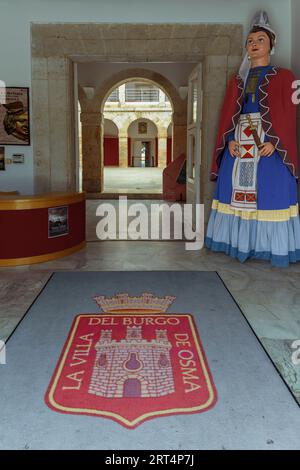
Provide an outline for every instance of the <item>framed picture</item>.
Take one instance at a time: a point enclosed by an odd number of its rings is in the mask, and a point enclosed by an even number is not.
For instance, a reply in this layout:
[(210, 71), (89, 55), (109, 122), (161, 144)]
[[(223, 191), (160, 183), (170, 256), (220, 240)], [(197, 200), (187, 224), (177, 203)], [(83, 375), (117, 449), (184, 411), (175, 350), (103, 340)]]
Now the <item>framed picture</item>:
[(68, 206), (62, 206), (58, 207), (48, 208), (48, 238), (51, 238), (66, 235), (69, 233), (68, 218)]
[(5, 147), (0, 147), (0, 171), (4, 171), (5, 169)]
[(141, 134), (147, 134), (147, 122), (140, 121), (142, 122), (138, 122), (138, 133)]
[(9, 87), (0, 87), (0, 145), (30, 145), (30, 129), (29, 122), (30, 124), (29, 107), (29, 88)]

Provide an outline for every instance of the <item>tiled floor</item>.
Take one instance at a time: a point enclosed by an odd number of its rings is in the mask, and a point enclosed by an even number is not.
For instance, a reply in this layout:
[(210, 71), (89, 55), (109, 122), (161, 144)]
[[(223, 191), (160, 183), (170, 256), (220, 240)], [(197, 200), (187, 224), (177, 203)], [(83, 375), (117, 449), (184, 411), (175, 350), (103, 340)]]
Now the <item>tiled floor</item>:
[(148, 193), (162, 193), (162, 173), (163, 169), (157, 167), (137, 168), (104, 167), (104, 192), (107, 193)]
[[(293, 364), (292, 357), (294, 340), (300, 340), (300, 262), (285, 269), (272, 268), (267, 262), (252, 260), (243, 264), (223, 254), (216, 254), (204, 249), (197, 251), (186, 251), (184, 241), (90, 241), (83, 250), (65, 258), (46, 263), (12, 268), (0, 268), (0, 339), (6, 339), (54, 271), (99, 271), (164, 270), (192, 270), (217, 271), (239, 306), (285, 380), (300, 404), (300, 365)], [(91, 227), (87, 231), (94, 240)]]

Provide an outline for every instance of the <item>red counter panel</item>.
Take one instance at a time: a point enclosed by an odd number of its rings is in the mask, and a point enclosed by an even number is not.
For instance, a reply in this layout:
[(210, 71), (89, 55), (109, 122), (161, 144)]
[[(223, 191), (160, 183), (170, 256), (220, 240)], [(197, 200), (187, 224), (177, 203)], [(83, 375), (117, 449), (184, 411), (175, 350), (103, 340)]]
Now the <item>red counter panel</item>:
[[(49, 259), (61, 256), (61, 252), (70, 252), (75, 251), (76, 247), (80, 248), (85, 242), (85, 199), (72, 203), (60, 204), (57, 206), (50, 201), (49, 207), (21, 209), (15, 210), (2, 210), (0, 200), (0, 265), (11, 264), (27, 264), (26, 260), (28, 257), (28, 264), (35, 262), (45, 261), (42, 259), (30, 260), (31, 257), (42, 257), (49, 255)], [(60, 207), (63, 206), (68, 207), (68, 233), (63, 235), (48, 238), (48, 209), (52, 207)]]

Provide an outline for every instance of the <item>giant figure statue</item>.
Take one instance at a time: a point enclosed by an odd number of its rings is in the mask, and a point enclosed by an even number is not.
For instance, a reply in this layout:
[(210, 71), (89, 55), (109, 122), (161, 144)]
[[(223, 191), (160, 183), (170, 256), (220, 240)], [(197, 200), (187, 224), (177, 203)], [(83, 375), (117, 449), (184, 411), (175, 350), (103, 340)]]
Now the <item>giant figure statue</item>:
[(296, 106), (291, 98), (295, 91), (292, 86), (295, 79), (291, 71), (270, 64), (270, 57), (274, 52), (277, 34), (271, 29), (266, 12), (259, 12), (254, 18), (246, 43), (247, 52), (238, 75), (233, 77), (229, 82), (222, 110), (211, 174), (211, 180), (217, 180), (205, 242), (207, 247), (214, 251), (223, 252), (243, 262), (249, 258), (268, 260), (275, 266), (283, 267), (300, 260), (300, 224), (297, 191), (297, 180)]

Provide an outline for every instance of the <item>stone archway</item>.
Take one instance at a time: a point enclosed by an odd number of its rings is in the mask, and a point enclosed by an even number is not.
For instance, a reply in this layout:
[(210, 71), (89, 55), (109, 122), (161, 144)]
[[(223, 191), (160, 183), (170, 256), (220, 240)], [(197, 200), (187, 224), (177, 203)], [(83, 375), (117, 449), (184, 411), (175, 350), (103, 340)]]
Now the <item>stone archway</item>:
[[(107, 99), (113, 90), (125, 82), (139, 80), (144, 80), (160, 88), (168, 97), (172, 106), (173, 138), (173, 149), (174, 159), (186, 150), (187, 101), (186, 96), (182, 99), (173, 84), (163, 75), (154, 71), (141, 68), (125, 69), (118, 73), (111, 76), (96, 89), (93, 95), (88, 97), (84, 90), (80, 87), (79, 97), (81, 108), (81, 113), (83, 152), (83, 189), (89, 193), (101, 193), (104, 187), (103, 176), (103, 163), (104, 115), (104, 106)], [(122, 154), (127, 151), (127, 130), (124, 126), (124, 129), (119, 128), (119, 148), (120, 160), (122, 163)], [(160, 153), (166, 153), (167, 128), (159, 136), (158, 144)]]
[(132, 68), (130, 69), (126, 69), (112, 76), (97, 90), (96, 95), (101, 103), (101, 113), (106, 99), (114, 88), (126, 81), (139, 79), (143, 79), (152, 84), (160, 88), (169, 98), (172, 108), (173, 134), (177, 136), (174, 139), (174, 152), (175, 158), (182, 152), (186, 152), (186, 136), (187, 114), (187, 98), (185, 97), (182, 99), (173, 84), (163, 75), (154, 71), (141, 68)]
[[(220, 108), (229, 76), (237, 71), (241, 59), (243, 27), (237, 24), (210, 24), (196, 23), (153, 24), (81, 23), (75, 24), (65, 23), (51, 24), (31, 24), (32, 86), (32, 103), (34, 184), (36, 193), (45, 193), (51, 191), (67, 191), (76, 189), (76, 171), (75, 124), (76, 120), (74, 102), (77, 98), (77, 91), (74, 87), (74, 64), (82, 59), (103, 62), (184, 62), (203, 63), (203, 107), (201, 188), (202, 188), (201, 200), (209, 205), (214, 187), (209, 181), (209, 170), (214, 147)], [(95, 140), (101, 138), (96, 116), (84, 115), (85, 122), (91, 126), (91, 134), (96, 133)], [(182, 126), (182, 142), (186, 139)], [(174, 120), (180, 120), (180, 116), (173, 116)], [(90, 108), (91, 113), (96, 111)]]
[[(144, 140), (148, 140), (151, 144), (151, 155), (153, 158), (153, 162), (151, 162), (151, 166), (157, 166), (156, 156), (156, 142), (158, 138), (158, 131), (157, 124), (151, 120), (143, 117), (144, 118), (139, 118), (132, 120), (127, 129), (127, 135), (130, 140), (130, 147), (128, 150), (130, 156), (138, 156), (140, 148), (140, 143)], [(140, 122), (146, 123), (147, 127), (147, 131), (143, 135), (139, 135), (138, 130), (138, 126)], [(133, 164), (136, 162), (132, 162)], [(135, 151), (138, 150), (138, 152)]]

